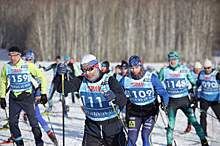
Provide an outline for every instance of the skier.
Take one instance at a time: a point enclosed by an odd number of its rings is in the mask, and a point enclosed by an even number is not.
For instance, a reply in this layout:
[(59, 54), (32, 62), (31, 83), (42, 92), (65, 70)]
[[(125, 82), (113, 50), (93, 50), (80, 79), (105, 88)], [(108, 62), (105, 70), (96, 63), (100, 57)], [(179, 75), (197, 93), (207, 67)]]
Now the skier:
[[(41, 125), (44, 130), (47, 134), (48, 136), (51, 140), (53, 142), (57, 145), (57, 140), (55, 136), (52, 132), (50, 127), (49, 127), (47, 122), (43, 119), (38, 106), (39, 100), (36, 99), (40, 96), (40, 90), (41, 92), (40, 86), (41, 88), (41, 83), (39, 79), (33, 76), (32, 76), (36, 81), (37, 82), (36, 84), (32, 83), (33, 87), (32, 93), (33, 93), (36, 102), (35, 103), (35, 107), (36, 117), (38, 121)], [(31, 50), (27, 53), (26, 54), (26, 60), (31, 63), (33, 63), (40, 69), (44, 68), (39, 64), (36, 62), (34, 52), (33, 54), (33, 50)]]
[[(47, 112), (51, 112), (53, 103), (52, 98), (55, 91), (56, 86), (55, 88), (53, 81), (53, 79), (50, 87), (48, 98), (49, 97), (48, 99), (49, 109), (47, 109)], [(45, 68), (44, 66), (44, 71), (48, 71), (52, 69), (53, 69), (53, 73), (54, 77), (55, 77), (57, 70), (57, 68), (58, 64), (62, 62), (62, 56), (57, 56), (56, 59), (56, 63), (54, 63), (47, 67)], [(60, 94), (60, 99), (62, 98), (62, 94)]]
[(81, 75), (81, 72), (79, 67), (75, 62), (74, 58), (72, 56), (70, 59), (70, 63), (72, 63), (74, 67), (75, 73), (75, 75), (76, 77)]
[(113, 74), (114, 73), (110, 70), (109, 69), (109, 62), (107, 61), (105, 61), (101, 63), (101, 68), (102, 72), (108, 74), (106, 75), (112, 76)]
[(16, 145), (21, 146), (25, 145), (24, 144), (22, 139), (20, 130), (18, 125), (18, 121), (21, 109), (23, 109), (27, 114), (34, 136), (36, 145), (39, 146), (43, 146), (43, 140), (41, 139), (42, 135), (40, 128), (37, 121), (36, 116), (35, 110), (33, 105), (35, 104), (34, 98), (32, 92), (31, 77), (32, 75), (37, 77), (41, 82), (41, 103), (44, 104), (47, 102), (46, 91), (47, 84), (46, 81), (46, 76), (33, 64), (25, 61), (21, 59), (21, 54), (20, 49), (16, 46), (14, 46), (9, 49), (9, 54), (11, 61), (4, 65), (2, 69), (1, 76), (1, 109), (5, 109), (6, 105), (5, 96), (6, 95), (7, 79), (9, 78), (10, 83), (9, 106), (9, 119), (10, 131), (12, 135), (14, 138)]
[[(194, 71), (191, 72), (195, 79), (197, 81), (199, 73), (201, 72), (202, 66), (200, 62), (195, 62), (194, 67)], [(197, 87), (195, 86), (189, 90), (190, 96), (192, 97), (191, 100), (196, 98), (195, 95), (196, 90), (195, 92), (196, 88)], [(188, 124), (186, 130), (185, 129), (184, 133), (190, 132), (191, 128), (191, 124), (188, 119)], [(201, 87), (201, 85), (198, 89), (197, 97), (200, 98)], [(193, 106), (192, 109), (193, 107), (193, 111), (195, 114), (195, 108), (197, 107)]]
[[(119, 112), (118, 106), (124, 106), (126, 103), (126, 97), (118, 81), (114, 77), (103, 74), (99, 68), (98, 62), (95, 56), (91, 54), (86, 54), (88, 55), (84, 55), (80, 61), (81, 69), (83, 72), (84, 76), (79, 76), (69, 81), (65, 81), (64, 89), (65, 93), (74, 92), (79, 92), (83, 104), (86, 117), (85, 125), (84, 134), (82, 145), (84, 146), (111, 145), (117, 146), (121, 145), (125, 145), (125, 136), (123, 132), (123, 128), (120, 122), (117, 118), (117, 116), (109, 102), (113, 102), (115, 109)], [(56, 79), (54, 80), (57, 87), (57, 91), (61, 93), (62, 91), (62, 83), (61, 76), (57, 75)], [(58, 73), (62, 74), (66, 73), (66, 68), (64, 65), (60, 64), (58, 68)], [(102, 92), (107, 92), (103, 95)]]
[[(130, 57), (129, 62), (130, 70), (131, 74), (129, 78), (124, 76), (120, 81), (120, 83), (122, 86), (127, 92), (130, 99), (130, 102), (126, 108), (128, 109), (127, 111), (129, 116), (128, 125), (128, 132), (131, 139), (134, 144), (136, 143), (141, 125), (143, 125), (142, 128), (142, 134), (143, 146), (148, 146), (152, 145), (151, 139), (151, 135), (157, 119), (159, 108), (159, 104), (157, 100), (157, 94), (163, 97), (164, 104), (163, 105), (163, 109), (164, 109), (166, 113), (168, 110), (168, 106), (169, 98), (168, 94), (164, 88), (162, 84), (156, 75), (149, 72), (146, 72), (142, 66), (141, 61), (139, 57), (135, 55), (134, 55)], [(128, 142), (128, 146), (132, 145), (131, 141), (129, 139)]]
[[(162, 68), (159, 74), (159, 78), (161, 82), (163, 79), (166, 86), (166, 89), (169, 95), (169, 107), (168, 116), (170, 128), (167, 129), (167, 145), (170, 146), (172, 145), (173, 138), (172, 131), (174, 130), (176, 114), (177, 110), (180, 109), (182, 110), (196, 130), (196, 132), (200, 139), (202, 144), (202, 146), (208, 146), (208, 143), (205, 137), (204, 131), (203, 130), (201, 126), (196, 119), (195, 115), (193, 112), (192, 108), (190, 108), (190, 104), (188, 96), (188, 79), (192, 85), (196, 85), (196, 82), (194, 78), (190, 72), (188, 67), (179, 64), (179, 57), (177, 52), (173, 51), (168, 54), (168, 58), (169, 66)], [(195, 103), (195, 99), (193, 99), (192, 101), (193, 105)]]
[(198, 77), (197, 83), (198, 87), (200, 84), (202, 88), (200, 98), (200, 107), (202, 111), (201, 112), (200, 119), (200, 123), (202, 126), (206, 136), (208, 136), (207, 134), (207, 130), (206, 128), (207, 124), (206, 120), (207, 114), (206, 114), (209, 107), (211, 107), (220, 122), (220, 115), (219, 90), (220, 77), (220, 73), (214, 69), (212, 69), (212, 63), (210, 60), (206, 59), (204, 62), (204, 70), (200, 72), (199, 76)]

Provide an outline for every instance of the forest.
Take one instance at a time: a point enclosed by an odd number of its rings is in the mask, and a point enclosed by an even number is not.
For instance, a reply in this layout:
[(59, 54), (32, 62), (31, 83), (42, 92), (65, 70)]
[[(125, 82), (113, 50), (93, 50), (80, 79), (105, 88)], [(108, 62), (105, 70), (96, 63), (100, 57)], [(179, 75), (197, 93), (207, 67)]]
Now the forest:
[(167, 54), (173, 50), (179, 53), (180, 61), (192, 62), (206, 58), (211, 58), (220, 52), (220, 1), (216, 0), (0, 0), (0, 48), (7, 49), (14, 45), (21, 46), (23, 55), (31, 49), (34, 51), (37, 60), (42, 61), (53, 61), (57, 55), (68, 56), (74, 57), (78, 62), (84, 54), (90, 53), (93, 54), (101, 61), (107, 60), (113, 62), (118, 62), (123, 59), (127, 60), (132, 55), (136, 54), (145, 62), (162, 62), (167, 61)]

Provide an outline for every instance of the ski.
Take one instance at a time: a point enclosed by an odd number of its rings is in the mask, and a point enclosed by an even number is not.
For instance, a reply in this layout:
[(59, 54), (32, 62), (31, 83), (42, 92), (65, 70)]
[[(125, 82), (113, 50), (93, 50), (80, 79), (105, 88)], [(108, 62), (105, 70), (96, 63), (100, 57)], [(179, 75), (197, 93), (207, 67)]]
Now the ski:
[[(7, 141), (9, 140), (2, 142), (1, 141), (0, 145), (11, 144), (15, 142), (11, 141)], [(26, 140), (28, 141), (24, 141), (24, 143), (28, 142), (32, 142), (30, 141)]]
[(0, 128), (0, 130), (9, 130), (9, 128), (5, 128), (4, 127)]

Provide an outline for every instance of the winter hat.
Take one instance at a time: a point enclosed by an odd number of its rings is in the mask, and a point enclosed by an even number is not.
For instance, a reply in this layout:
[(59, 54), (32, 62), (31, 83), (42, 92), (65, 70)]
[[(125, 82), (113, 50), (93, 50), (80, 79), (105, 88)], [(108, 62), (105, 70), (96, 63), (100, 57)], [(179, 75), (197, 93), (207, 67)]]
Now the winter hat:
[(26, 59), (30, 59), (35, 60), (35, 56), (33, 52), (33, 50), (31, 50), (27, 53), (26, 54)]
[(128, 63), (126, 61), (122, 60), (121, 67), (122, 69), (123, 67), (128, 68), (129, 67)]
[(130, 67), (138, 66), (142, 66), (142, 65), (141, 61), (139, 57), (135, 55), (134, 55), (130, 57), (129, 62)]
[(212, 62), (210, 60), (206, 59), (204, 62), (204, 67), (212, 67)]
[(109, 68), (109, 62), (107, 61), (105, 61), (100, 65), (107, 68), (108, 70)]
[(85, 55), (81, 58), (80, 63), (81, 69), (85, 69), (93, 66), (96, 68), (99, 68), (98, 62), (95, 56), (91, 54), (87, 54)]
[(69, 56), (65, 56), (64, 59), (65, 60), (66, 60), (70, 61), (70, 57)]
[(117, 65), (116, 64), (115, 69), (117, 68), (121, 69), (121, 65)]
[[(179, 62), (179, 57), (177, 52), (173, 51), (172, 51), (168, 54), (168, 58), (169, 66), (173, 68), (176, 68)], [(175, 59), (176, 61), (176, 63), (174, 67), (171, 65), (171, 60), (172, 60)]]
[(194, 67), (195, 68), (202, 68), (202, 66), (200, 62), (195, 62)]
[(9, 51), (9, 55), (12, 54), (16, 54), (21, 55), (20, 48), (16, 46), (14, 46), (10, 48)]

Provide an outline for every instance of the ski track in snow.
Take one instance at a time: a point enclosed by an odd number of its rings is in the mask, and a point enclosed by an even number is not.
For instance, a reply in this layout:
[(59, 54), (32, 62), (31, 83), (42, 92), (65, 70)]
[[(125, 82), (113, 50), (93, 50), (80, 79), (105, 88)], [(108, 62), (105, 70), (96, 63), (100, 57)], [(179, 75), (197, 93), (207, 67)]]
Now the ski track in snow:
[[(71, 119), (65, 118), (65, 145), (67, 146), (71, 145), (72, 146), (79, 146), (82, 144), (82, 140), (84, 131), (84, 123), (85, 117), (80, 107), (80, 99), (75, 99), (76, 103), (72, 103), (71, 96), (69, 93), (69, 96), (65, 99), (69, 100), (70, 110), (69, 114), (68, 114)], [(181, 110), (178, 110), (177, 114), (176, 119), (174, 134), (174, 138), (177, 144), (177, 146), (196, 145), (200, 146), (201, 144), (198, 143), (200, 140), (196, 133), (194, 127), (189, 134), (178, 135), (184, 131), (187, 125), (187, 119)], [(159, 115), (152, 134), (152, 142), (154, 146), (166, 146), (166, 133), (165, 126), (160, 115)], [(220, 139), (219, 141), (220, 131), (220, 125), (217, 119), (213, 119), (207, 114), (207, 121), (208, 125), (207, 127), (208, 135), (214, 138), (207, 138), (210, 146), (216, 146), (220, 145)], [(60, 146), (63, 145), (63, 133), (62, 118), (53, 113), (49, 115), (51, 122)], [(35, 144), (33, 135), (31, 131), (31, 127), (23, 122), (24, 120), (21, 114), (19, 121), (19, 126), (24, 140), (30, 140), (32, 141), (25, 144), (26, 145), (34, 146)], [(47, 78), (47, 93), (49, 92), (50, 86), (53, 76), (53, 71), (51, 70), (47, 72), (44, 72)], [(10, 130), (2, 130), (0, 133), (0, 142), (7, 140), (10, 136)], [(44, 141), (46, 146), (52, 146), (54, 145), (48, 137), (46, 133), (41, 127), (42, 134), (42, 138)], [(62, 116), (62, 106), (61, 102), (54, 102), (53, 110)], [(3, 65), (7, 63), (9, 60), (2, 59), (2, 54), (4, 56), (9, 54), (5, 51), (0, 51), (0, 69), (2, 69)], [(7, 122), (2, 120), (6, 119), (4, 110), (0, 109), (0, 128)], [(136, 145), (140, 146), (142, 145), (141, 134), (140, 130), (138, 139)], [(53, 97), (53, 101), (58, 101), (60, 97), (56, 91)], [(38, 62), (42, 65), (46, 67), (54, 62)], [(166, 117), (163, 111), (161, 111), (163, 119), (167, 123)], [(43, 118), (47, 121), (50, 127), (47, 115), (43, 114)], [(44, 113), (44, 107), (41, 105), (39, 105), (40, 111)], [(199, 110), (196, 110), (196, 116), (199, 121), (199, 114), (200, 116)], [(7, 105), (9, 104), (8, 95), (7, 93), (6, 98)], [(159, 68), (163, 66), (163, 63), (157, 64)], [(208, 113), (211, 113), (211, 109), (209, 107)], [(13, 146), (13, 144), (6, 144), (9, 146)], [(214, 124), (212, 128), (212, 119)], [(2, 52), (6, 52), (4, 55)], [(114, 63), (115, 65), (120, 63)], [(8, 108), (6, 108), (6, 109), (8, 113)]]

